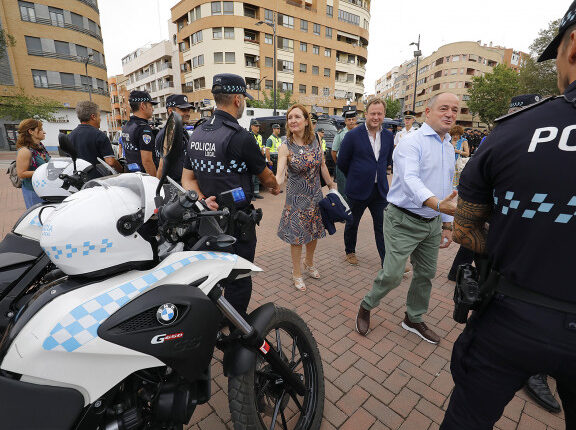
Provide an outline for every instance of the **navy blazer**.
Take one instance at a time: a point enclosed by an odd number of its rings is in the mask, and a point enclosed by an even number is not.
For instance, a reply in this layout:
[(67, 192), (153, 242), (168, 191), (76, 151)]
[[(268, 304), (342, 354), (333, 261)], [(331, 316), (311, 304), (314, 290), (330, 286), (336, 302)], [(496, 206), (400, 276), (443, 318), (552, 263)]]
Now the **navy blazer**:
[(382, 197), (386, 198), (389, 187), (387, 177), (387, 168), (392, 162), (392, 154), (394, 146), (392, 133), (385, 129), (381, 130), (381, 146), (378, 161), (376, 160), (366, 127), (363, 123), (345, 134), (337, 159), (338, 168), (346, 175), (346, 182), (345, 195), (354, 200), (366, 200), (371, 196), (377, 172), (377, 180), (378, 189)]

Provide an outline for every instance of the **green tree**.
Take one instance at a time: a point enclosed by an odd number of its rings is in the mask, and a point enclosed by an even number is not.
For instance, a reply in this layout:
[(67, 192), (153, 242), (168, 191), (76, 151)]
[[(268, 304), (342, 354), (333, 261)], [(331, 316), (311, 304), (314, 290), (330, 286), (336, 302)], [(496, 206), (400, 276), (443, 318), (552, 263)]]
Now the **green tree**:
[(560, 19), (549, 22), (547, 28), (540, 30), (537, 37), (530, 46), (530, 56), (524, 59), (523, 63), (520, 69), (519, 78), (520, 87), (519, 92), (525, 94), (538, 94), (544, 96), (554, 95), (558, 93), (557, 83), (556, 66), (555, 61), (545, 61), (541, 63), (537, 63), (537, 58), (545, 49), (558, 32)]
[(54, 119), (53, 113), (62, 108), (62, 104), (54, 100), (41, 97), (34, 97), (26, 95), (23, 89), (19, 89), (17, 93), (10, 95), (4, 95), (0, 96), (0, 118), (18, 121), (28, 118), (35, 118), (49, 121)]
[(11, 46), (15, 46), (16, 41), (14, 37), (0, 28), (0, 59), (4, 56), (6, 52), (6, 48)]
[[(274, 91), (270, 90), (268, 95), (265, 90), (263, 93), (264, 101), (254, 100), (250, 101), (249, 104), (250, 107), (261, 108), (274, 109)], [(292, 91), (287, 91), (285, 92), (279, 92), (277, 100), (277, 110), (286, 110), (292, 105), (296, 103), (292, 98)]]
[(472, 113), (478, 114), (482, 122), (486, 123), (490, 129), (493, 127), (495, 119), (507, 112), (510, 100), (513, 96), (518, 94), (519, 86), (519, 78), (516, 72), (504, 64), (500, 64), (493, 68), (493, 73), (488, 73), (483, 76), (474, 76), (472, 82), (472, 86), (468, 93), (470, 98), (467, 102), (469, 108)]
[(385, 98), (386, 106), (386, 116), (389, 118), (395, 118), (400, 113), (401, 105), (400, 100), (395, 100), (390, 97)]

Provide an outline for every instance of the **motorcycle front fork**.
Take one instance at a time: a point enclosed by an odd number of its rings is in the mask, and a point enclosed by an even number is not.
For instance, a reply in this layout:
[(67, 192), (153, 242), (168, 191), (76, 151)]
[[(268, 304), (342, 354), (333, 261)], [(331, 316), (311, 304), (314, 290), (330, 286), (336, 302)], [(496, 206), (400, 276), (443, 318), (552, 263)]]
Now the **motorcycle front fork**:
[(257, 352), (266, 361), (272, 366), (272, 369), (276, 371), (288, 385), (292, 387), (297, 394), (302, 396), (306, 393), (306, 389), (300, 377), (290, 369), (288, 363), (280, 357), (280, 353), (270, 346), (270, 345), (262, 333), (257, 333), (253, 326), (249, 324), (223, 296), (221, 287), (215, 287), (209, 295), (223, 314), (233, 325), (239, 329), (242, 335), (239, 340), (241, 344)]

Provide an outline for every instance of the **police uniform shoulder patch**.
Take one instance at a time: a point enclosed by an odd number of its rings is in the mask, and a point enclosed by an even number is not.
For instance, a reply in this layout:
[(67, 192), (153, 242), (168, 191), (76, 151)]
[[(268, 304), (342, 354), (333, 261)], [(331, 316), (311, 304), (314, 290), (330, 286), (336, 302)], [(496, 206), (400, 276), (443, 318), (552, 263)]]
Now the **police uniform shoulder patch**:
[(523, 113), (536, 107), (547, 102), (554, 100), (559, 97), (563, 97), (561, 96), (552, 96), (544, 98), (543, 99), (514, 112), (507, 114), (495, 119), (494, 121), (495, 123), (499, 123), (504, 121), (519, 114)]
[(143, 134), (142, 137), (142, 139), (145, 144), (149, 144), (151, 142), (152, 138), (151, 136), (147, 134)]

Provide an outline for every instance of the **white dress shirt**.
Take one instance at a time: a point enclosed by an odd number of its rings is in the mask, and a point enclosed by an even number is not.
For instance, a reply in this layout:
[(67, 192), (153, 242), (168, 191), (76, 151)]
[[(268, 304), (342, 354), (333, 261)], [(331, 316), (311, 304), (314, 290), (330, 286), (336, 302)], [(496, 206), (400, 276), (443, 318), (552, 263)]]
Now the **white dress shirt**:
[[(378, 160), (381, 147), (381, 128), (377, 131), (376, 136), (377, 137), (373, 138), (369, 129), (368, 128), (367, 124), (365, 122), (365, 124), (370, 142), (377, 162)], [(377, 183), (377, 174), (376, 172), (375, 183)]]
[[(430, 197), (435, 196), (441, 200), (450, 195), (452, 191), (452, 183), (455, 165), (455, 153), (448, 133), (442, 138), (425, 122), (417, 131), (408, 135), (402, 139), (402, 144), (397, 147), (393, 154), (394, 172), (392, 182), (387, 197), (388, 202), (408, 210), (423, 217), (432, 218), (440, 213), (422, 204)], [(442, 222), (452, 222), (453, 217), (442, 213)]]
[(397, 146), (403, 138), (410, 134), (415, 132), (417, 130), (413, 125), (409, 130), (405, 129), (407, 128), (405, 127), (399, 132), (395, 135), (394, 144), (394, 146)]

